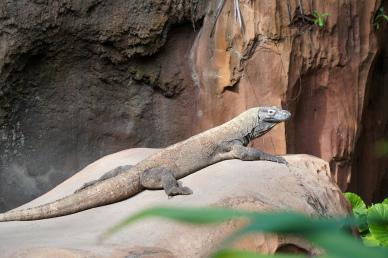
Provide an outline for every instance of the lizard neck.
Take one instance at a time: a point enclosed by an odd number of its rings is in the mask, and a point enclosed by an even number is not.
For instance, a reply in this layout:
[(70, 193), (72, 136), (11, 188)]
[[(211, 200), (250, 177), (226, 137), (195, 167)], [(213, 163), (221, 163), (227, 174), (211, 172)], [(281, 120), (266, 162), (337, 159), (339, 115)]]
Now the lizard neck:
[(263, 135), (272, 129), (277, 123), (273, 123), (267, 122), (260, 120), (256, 112), (254, 113), (244, 113), (229, 122), (227, 127), (229, 128), (231, 134), (233, 139), (241, 142), (245, 147), (254, 139), (259, 137)]

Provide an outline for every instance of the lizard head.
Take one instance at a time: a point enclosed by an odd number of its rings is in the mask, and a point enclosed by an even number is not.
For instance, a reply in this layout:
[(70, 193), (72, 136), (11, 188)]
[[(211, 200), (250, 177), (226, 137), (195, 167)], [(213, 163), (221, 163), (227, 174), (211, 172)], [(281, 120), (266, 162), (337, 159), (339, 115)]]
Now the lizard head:
[(254, 108), (254, 110), (257, 116), (255, 124), (250, 134), (250, 138), (256, 138), (262, 135), (263, 135), (273, 128), (276, 124), (286, 121), (291, 117), (291, 113), (287, 110), (283, 110), (273, 106), (274, 107), (260, 107)]
[(259, 121), (261, 121), (269, 123), (275, 123), (275, 124), (286, 121), (291, 117), (291, 113), (289, 111), (280, 109), (274, 106), (272, 107), (259, 107), (258, 110)]

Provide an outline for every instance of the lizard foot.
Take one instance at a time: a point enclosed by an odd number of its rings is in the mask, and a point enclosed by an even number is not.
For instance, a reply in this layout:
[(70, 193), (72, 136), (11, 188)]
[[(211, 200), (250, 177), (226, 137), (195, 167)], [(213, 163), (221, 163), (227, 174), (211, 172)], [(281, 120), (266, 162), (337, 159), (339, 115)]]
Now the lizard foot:
[(167, 191), (166, 190), (168, 197), (169, 195), (169, 199), (170, 198), (176, 195), (191, 195), (193, 192), (190, 188), (186, 187), (172, 187), (172, 188)]
[(263, 157), (263, 160), (271, 161), (272, 162), (276, 162), (282, 164), (288, 165), (288, 163), (283, 157), (277, 156), (268, 155), (268, 157), (267, 155), (264, 159)]

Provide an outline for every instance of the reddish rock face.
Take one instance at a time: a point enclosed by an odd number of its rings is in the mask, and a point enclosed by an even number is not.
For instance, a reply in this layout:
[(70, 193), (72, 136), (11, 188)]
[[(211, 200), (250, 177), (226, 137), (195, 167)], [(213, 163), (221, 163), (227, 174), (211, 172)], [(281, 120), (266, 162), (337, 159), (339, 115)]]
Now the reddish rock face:
[[(384, 47), (387, 24), (381, 21), (380, 30), (376, 29), (372, 23), (382, 1), (330, 1), (301, 1), (302, 7), (298, 6), (296, 1), (240, 1), (241, 10), (245, 20), (246, 32), (242, 35), (240, 29), (234, 21), (232, 1), (227, 1), (223, 11), (217, 22), (214, 37), (209, 37), (213, 19), (207, 16), (194, 49), (194, 70), (199, 78), (200, 94), (199, 114), (201, 114), (201, 129), (213, 126), (252, 106), (263, 105), (281, 105), (289, 109), (293, 114), (292, 120), (286, 124), (286, 128), (279, 127), (268, 135), (257, 140), (254, 145), (267, 151), (278, 153), (307, 153), (321, 157), (330, 163), (332, 174), (342, 189), (347, 190), (351, 179), (360, 183), (353, 183), (351, 190), (360, 191), (368, 201), (381, 197), (376, 191), (380, 185), (379, 181), (387, 174), (387, 162), (376, 161), (372, 151), (377, 140), (387, 134), (387, 109), (382, 101), (387, 83), (386, 78), (388, 72)], [(323, 29), (313, 23), (313, 11), (330, 14)], [(377, 117), (380, 122), (380, 126), (375, 126)], [(355, 174), (351, 177), (352, 167)]]

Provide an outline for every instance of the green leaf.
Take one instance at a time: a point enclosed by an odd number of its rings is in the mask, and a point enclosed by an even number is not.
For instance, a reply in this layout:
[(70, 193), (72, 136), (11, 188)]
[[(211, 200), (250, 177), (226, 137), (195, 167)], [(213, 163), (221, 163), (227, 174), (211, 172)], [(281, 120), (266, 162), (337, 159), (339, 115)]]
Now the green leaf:
[(356, 209), (361, 210), (365, 210), (366, 212), (366, 206), (364, 202), (361, 197), (354, 193), (348, 192), (344, 193), (344, 194), (346, 198), (349, 202), (351, 205), (353, 210)]
[[(306, 236), (306, 234), (311, 234), (319, 232), (338, 232), (338, 228), (355, 226), (356, 222), (350, 218), (336, 219), (322, 219), (310, 218), (300, 214), (292, 213), (256, 214), (255, 213), (251, 219), (251, 223), (242, 228), (234, 233), (225, 240), (224, 244), (228, 246), (244, 235), (248, 234), (252, 234), (260, 232), (271, 232), (285, 235), (289, 234)], [(263, 217), (262, 215), (271, 215), (267, 218)]]
[[(290, 234), (303, 236), (314, 244), (327, 250), (327, 258), (363, 258), (367, 257), (386, 258), (388, 253), (383, 250), (368, 248), (362, 245), (360, 241), (346, 235), (338, 229), (344, 226), (355, 225), (354, 221), (348, 218), (342, 219), (313, 219), (304, 215), (290, 212), (280, 213), (260, 213), (245, 211), (239, 211), (231, 209), (203, 208), (160, 208), (152, 208), (135, 214), (109, 230), (103, 236), (107, 236), (122, 229), (123, 227), (140, 219), (153, 216), (172, 219), (184, 222), (188, 222), (196, 224), (218, 223), (228, 219), (243, 218), (247, 218), (249, 222), (245, 227), (233, 235), (233, 239), (247, 233), (274, 232), (284, 234)], [(227, 251), (218, 253), (219, 257), (237, 257), (231, 256), (233, 253)], [(245, 257), (250, 258), (253, 253), (247, 253)]]
[(363, 243), (368, 246), (380, 246), (380, 241), (379, 241), (376, 239), (374, 237), (371, 233), (368, 233), (366, 236), (362, 237)]
[(319, 18), (319, 25), (322, 29), (324, 26), (324, 20), (321, 18)]
[(342, 232), (336, 231), (338, 232), (322, 232), (311, 234), (305, 235), (305, 238), (309, 240), (313, 243), (325, 249), (328, 255), (332, 257), (343, 258), (365, 258), (369, 257), (378, 258), (386, 258), (388, 254), (388, 249), (380, 249), (368, 247), (364, 246), (361, 242), (349, 236)]
[(131, 224), (141, 219), (149, 217), (159, 217), (171, 219), (182, 222), (190, 223), (195, 224), (205, 224), (220, 223), (226, 220), (231, 219), (245, 217), (250, 217), (252, 214), (252, 212), (233, 210), (235, 209), (208, 208), (188, 208), (166, 207), (155, 207), (137, 213), (133, 215), (128, 217), (118, 224), (109, 229), (102, 235), (102, 239), (106, 238), (111, 235), (121, 230), (126, 226)]
[(310, 218), (301, 214), (293, 213), (275, 213), (271, 214), (254, 214), (251, 219), (251, 223), (240, 230), (241, 235), (242, 234), (257, 232), (272, 232), (284, 234), (301, 234), (314, 232), (321, 231), (334, 231), (344, 226), (348, 227), (355, 224), (355, 222), (349, 218), (338, 219)]
[[(383, 141), (379, 142), (378, 142), (376, 146), (377, 155), (380, 157), (387, 156), (388, 154), (388, 143)], [(374, 19), (374, 25), (378, 30), (380, 27), (380, 20), (382, 19), (386, 19), (384, 20), (388, 21), (388, 16), (386, 15), (383, 7), (380, 7)]]
[[(376, 143), (375, 151), (378, 157), (384, 157), (388, 155), (388, 141), (382, 140), (381, 140)], [(378, 25), (380, 24), (378, 23), (377, 23)]]
[(326, 19), (324, 19), (330, 15), (331, 14), (327, 13), (323, 13), (321, 14), (319, 13), (315, 10), (313, 10), (312, 15), (315, 19), (313, 21), (314, 24), (320, 26), (318, 27), (323, 28), (325, 25)]
[(153, 216), (154, 217), (160, 217), (195, 224), (203, 224), (220, 223), (226, 220), (240, 218), (246, 218), (252, 220), (252, 229), (257, 232), (259, 230), (263, 232), (277, 232), (281, 233), (285, 232), (300, 233), (307, 231), (325, 229), (332, 229), (341, 227), (342, 225), (355, 223), (349, 219), (331, 220), (313, 220), (303, 215), (291, 212), (285, 212), (281, 213), (277, 212), (267, 213), (258, 213), (246, 211), (241, 211), (232, 209), (210, 208), (189, 208), (167, 207), (155, 207), (135, 214), (127, 218), (104, 233), (105, 237), (117, 232), (127, 225), (131, 224), (140, 219)]
[(368, 211), (367, 220), (369, 227), (369, 229), (373, 237), (380, 242), (382, 246), (388, 247), (388, 204), (374, 204)]
[(366, 234), (369, 232), (367, 222), (367, 208), (364, 202), (361, 197), (354, 193), (346, 192), (348, 193), (344, 193), (344, 194), (346, 198), (350, 203), (351, 204), (353, 213), (358, 222), (358, 226), (360, 234)]
[[(296, 255), (279, 254), (275, 255), (267, 255), (256, 253), (238, 250), (229, 250), (225, 249), (227, 250), (222, 250), (217, 252), (210, 257), (215, 258), (268, 258), (272, 257), (277, 258), (306, 258), (306, 256)], [(319, 257), (322, 258), (324, 257)]]
[(388, 198), (385, 198), (382, 203), (383, 204), (388, 204)]
[(363, 246), (361, 242), (350, 237), (339, 230), (343, 226), (348, 226), (355, 222), (348, 219), (337, 220), (333, 219), (313, 219), (302, 216), (303, 217), (292, 216), (278, 217), (277, 225), (268, 225), (265, 221), (258, 219), (254, 215), (252, 222), (231, 236), (228, 243), (243, 235), (261, 232), (274, 232), (284, 234), (302, 235), (306, 239), (310, 241), (314, 244), (323, 248), (327, 251), (328, 257), (347, 258), (366, 258), (364, 257), (386, 258), (386, 254), (380, 252)]

